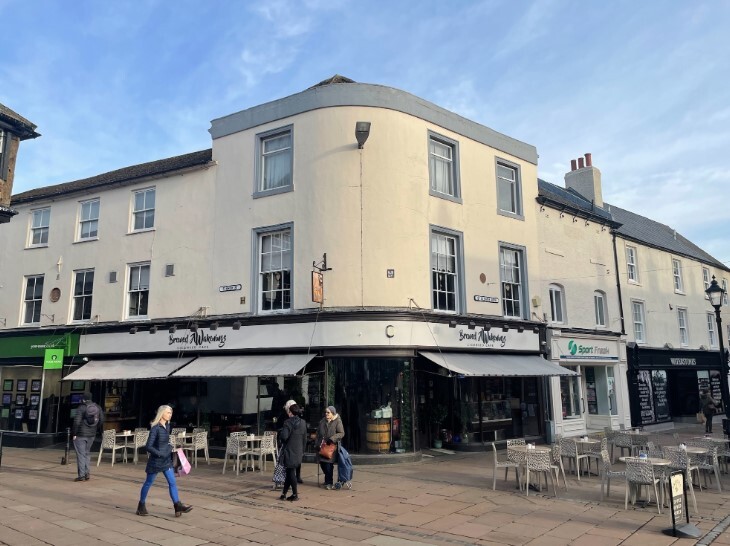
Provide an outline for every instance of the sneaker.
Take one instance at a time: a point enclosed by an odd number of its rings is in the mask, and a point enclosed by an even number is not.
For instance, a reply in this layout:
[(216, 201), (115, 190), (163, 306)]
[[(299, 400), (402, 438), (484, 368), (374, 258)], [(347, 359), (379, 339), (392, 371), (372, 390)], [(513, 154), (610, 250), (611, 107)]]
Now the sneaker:
[(288, 497), (287, 498), (286, 500), (291, 502), (299, 500), (297, 495), (292, 495)]
[(333, 489), (333, 485), (331, 484), (326, 484), (325, 487), (326, 490), (331, 490)]
[(73, 480), (76, 482), (86, 481), (86, 477), (84, 476), (80, 476), (76, 478)]

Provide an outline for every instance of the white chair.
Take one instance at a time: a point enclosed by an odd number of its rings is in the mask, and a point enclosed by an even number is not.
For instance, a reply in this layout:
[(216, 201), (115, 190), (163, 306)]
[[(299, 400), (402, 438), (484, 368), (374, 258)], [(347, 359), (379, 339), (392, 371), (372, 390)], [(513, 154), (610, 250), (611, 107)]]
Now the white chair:
[[(657, 503), (658, 513), (661, 514), (661, 506), (663, 503), (663, 487), (656, 488), (660, 481), (655, 475), (651, 463), (640, 458), (628, 457), (626, 460), (626, 481), (625, 504), (625, 509), (628, 509), (628, 502), (630, 495), (633, 504), (642, 485), (647, 486), (648, 492), (648, 501), (651, 502), (651, 490), (649, 486), (653, 487), (654, 492)], [(659, 496), (659, 490), (662, 490), (662, 497)]]
[(221, 473), (225, 474), (227, 463), (229, 458), (235, 458), (235, 463), (236, 475), (239, 474), (241, 459), (245, 459), (247, 465), (251, 454), (251, 452), (248, 447), (248, 442), (246, 441), (247, 435), (245, 432), (233, 432), (226, 438), (226, 451), (224, 461), (223, 472)]
[(104, 430), (102, 437), (102, 441), (97, 462), (97, 468), (100, 464), (104, 449), (111, 450), (112, 454), (111, 464), (113, 467), (116, 457), (116, 451), (121, 450), (123, 454), (123, 461), (126, 462), (127, 458), (126, 445), (116, 445), (116, 432), (114, 429)]
[(560, 472), (562, 474), (566, 491), (568, 490), (567, 480), (564, 468), (562, 461), (562, 454), (560, 444), (556, 443), (551, 446), (552, 464), (552, 468), (555, 472), (556, 480), (559, 483)]
[(565, 458), (567, 457), (569, 461), (569, 469), (575, 468), (578, 480), (580, 481), (580, 467), (583, 460), (587, 461), (589, 460), (587, 455), (580, 453), (575, 439), (571, 438), (562, 438), (560, 442), (561, 452), (561, 456)]
[[(689, 446), (697, 446), (708, 451), (704, 454), (694, 455), (690, 457), (704, 477), (705, 485), (707, 488), (707, 475), (713, 473), (715, 477), (718, 491), (722, 492), (720, 480), (720, 475), (718, 455), (718, 446), (711, 440), (698, 439), (700, 440), (689, 440), (685, 443)], [(698, 483), (700, 481), (698, 477)]]
[[(695, 514), (697, 511), (697, 504), (693, 484), (693, 472), (699, 472), (697, 468), (692, 466), (688, 455), (686, 451), (679, 447), (672, 447), (668, 446), (664, 448), (664, 457), (670, 461), (669, 469), (674, 470), (680, 470), (684, 472), (687, 489), (692, 498)], [(665, 472), (665, 480), (669, 477)]]
[(604, 488), (605, 490), (605, 495), (610, 497), (610, 484), (612, 478), (625, 478), (627, 472), (623, 471), (613, 471), (611, 461), (607, 448), (601, 451), (602, 462), (601, 485), (601, 501), (604, 501)]
[(139, 428), (134, 431), (133, 458), (134, 465), (138, 463), (138, 451), (141, 447), (145, 447), (148, 440), (150, 431), (145, 428)]
[(521, 489), (521, 484), (519, 474), (520, 466), (518, 462), (507, 460), (499, 461), (496, 446), (494, 442), (491, 443), (493, 454), (493, 490), (496, 490), (497, 471), (503, 467), (505, 470), (505, 482), (508, 478), (509, 469), (514, 469), (515, 471), (516, 479)]
[[(633, 452), (632, 442), (630, 434), (626, 432), (617, 432), (614, 437), (614, 446), (620, 450), (619, 456), (624, 456), (624, 450), (628, 450), (628, 456), (631, 456)], [(612, 462), (615, 462), (614, 454), (612, 449)]]
[(203, 449), (206, 462), (210, 465), (210, 462), (208, 446), (208, 432), (204, 430), (201, 432), (194, 433), (190, 443), (186, 444), (183, 448), (185, 452), (190, 452), (190, 456), (194, 459), (194, 465), (197, 469), (198, 457), (198, 452)]
[(262, 473), (266, 470), (267, 456), (271, 455), (274, 466), (276, 466), (277, 460), (276, 432), (272, 431), (265, 431), (262, 438), (259, 449), (259, 466)]
[[(557, 497), (557, 489), (556, 482), (551, 463), (551, 452), (539, 450), (528, 450), (526, 456), (526, 463), (525, 486), (526, 496), (529, 496), (530, 482), (530, 473), (540, 473), (544, 475), (546, 488), (548, 486), (547, 476), (549, 475), (552, 482), (555, 496)], [(542, 484), (539, 478), (537, 483)]]

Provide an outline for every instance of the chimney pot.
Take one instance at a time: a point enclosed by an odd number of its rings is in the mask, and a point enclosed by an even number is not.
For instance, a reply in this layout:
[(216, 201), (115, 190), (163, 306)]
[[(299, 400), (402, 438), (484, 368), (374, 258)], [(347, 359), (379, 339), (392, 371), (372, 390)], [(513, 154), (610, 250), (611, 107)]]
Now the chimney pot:
[(577, 162), (574, 158), (572, 161), (571, 159), (571, 171), (575, 171), (577, 168)]
[(582, 157), (580, 158), (578, 158), (578, 168), (580, 169), (584, 168), (584, 158)]
[(592, 154), (590, 153), (585, 153), (585, 162), (587, 167), (591, 167), (592, 165)]

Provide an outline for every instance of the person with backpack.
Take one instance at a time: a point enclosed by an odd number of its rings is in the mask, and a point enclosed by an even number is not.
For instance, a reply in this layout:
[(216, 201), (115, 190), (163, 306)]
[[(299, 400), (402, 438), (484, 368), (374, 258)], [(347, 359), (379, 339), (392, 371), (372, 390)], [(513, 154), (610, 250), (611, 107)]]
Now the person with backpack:
[(93, 402), (90, 395), (85, 395), (83, 400), (76, 410), (73, 425), (73, 442), (77, 460), (77, 468), (78, 476), (73, 480), (78, 482), (83, 481), (88, 481), (90, 478), (90, 451), (98, 430), (102, 429), (103, 423), (103, 413), (100, 407)]

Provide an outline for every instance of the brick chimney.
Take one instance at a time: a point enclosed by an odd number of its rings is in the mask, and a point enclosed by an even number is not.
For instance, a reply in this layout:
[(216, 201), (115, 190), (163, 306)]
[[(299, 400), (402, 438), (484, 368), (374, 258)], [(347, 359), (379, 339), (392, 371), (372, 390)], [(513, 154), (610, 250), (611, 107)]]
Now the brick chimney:
[(578, 159), (576, 168), (576, 160), (571, 160), (571, 171), (565, 174), (565, 182), (566, 188), (574, 190), (586, 199), (593, 202), (596, 207), (603, 207), (601, 183), (601, 171), (592, 165), (592, 157), (590, 153), (586, 153), (584, 156)]
[(20, 141), (41, 136), (35, 130), (35, 125), (0, 103), (0, 224), (8, 222), (17, 213), (9, 208), (12, 192), (16, 160)]

